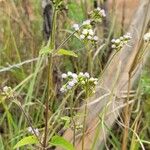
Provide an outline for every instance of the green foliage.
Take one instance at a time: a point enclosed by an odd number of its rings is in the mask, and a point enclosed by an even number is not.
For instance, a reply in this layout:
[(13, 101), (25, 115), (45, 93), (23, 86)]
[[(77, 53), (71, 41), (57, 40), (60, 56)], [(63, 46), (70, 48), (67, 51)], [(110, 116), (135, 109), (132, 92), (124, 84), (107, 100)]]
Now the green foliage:
[(144, 94), (150, 95), (150, 79), (149, 72), (147, 72), (145, 71), (142, 76), (142, 87)]
[(43, 49), (42, 47), (39, 53), (41, 55), (46, 55), (52, 52), (52, 51), (47, 44), (45, 47), (44, 45)]
[(50, 143), (50, 145), (63, 148), (65, 150), (75, 150), (75, 149), (71, 143), (67, 141), (62, 137), (55, 135), (57, 136), (52, 137), (52, 139)]
[(38, 142), (37, 136), (36, 138), (34, 135), (32, 136), (25, 137), (18, 142), (13, 148), (14, 149), (27, 145), (35, 144), (39, 143)]
[(59, 49), (57, 52), (58, 55), (64, 55), (69, 56), (78, 57), (77, 54), (76, 54), (72, 51), (67, 50), (63, 49)]
[(61, 120), (64, 124), (64, 128), (66, 129), (70, 127), (71, 119), (70, 117), (66, 116), (62, 117), (61, 116)]

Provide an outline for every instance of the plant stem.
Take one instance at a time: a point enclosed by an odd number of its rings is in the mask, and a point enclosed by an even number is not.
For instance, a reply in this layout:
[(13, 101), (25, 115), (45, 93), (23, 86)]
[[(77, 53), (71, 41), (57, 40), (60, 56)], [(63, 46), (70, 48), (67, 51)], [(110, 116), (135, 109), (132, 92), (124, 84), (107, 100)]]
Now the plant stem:
[(87, 108), (87, 100), (86, 102), (84, 112), (84, 116), (83, 125), (83, 129), (82, 142), (82, 150), (84, 150), (85, 136), (86, 126), (86, 122)]
[(85, 104), (84, 114), (83, 125), (83, 129), (82, 142), (82, 150), (84, 150), (85, 136), (86, 126), (86, 122), (87, 108), (87, 99), (89, 95), (88, 89), (88, 85), (86, 85), (86, 89), (85, 90), (86, 94), (86, 98), (85, 101), (86, 99)]
[(73, 108), (74, 105), (73, 100), (74, 93), (73, 93), (71, 98), (70, 107), (70, 112), (71, 118), (73, 125), (73, 144), (75, 147), (75, 139), (76, 129), (76, 125), (74, 120), (74, 116), (72, 115), (74, 115)]
[[(47, 98), (45, 104), (45, 127), (43, 145), (43, 150), (45, 150), (47, 146), (47, 139), (48, 127), (49, 107), (49, 101), (52, 96), (53, 90), (52, 92), (53, 86), (53, 64), (52, 55), (49, 55), (48, 58), (47, 74), (47, 80), (48, 84), (47, 91)], [(57, 11), (55, 7), (54, 6), (53, 14), (52, 27), (52, 31), (50, 39), (48, 42), (48, 44), (50, 48), (50, 50), (55, 50), (55, 39), (56, 25)], [(53, 103), (51, 100), (51, 107)]]
[(41, 146), (44, 144), (42, 144), (40, 139), (36, 132), (35, 131), (35, 130), (32, 125), (31, 121), (29, 117), (24, 110), (21, 105), (19, 101), (14, 98), (13, 97), (13, 102), (18, 106), (23, 113), (28, 122), (28, 123), (32, 130), (37, 139), (41, 145)]
[(124, 121), (125, 127), (123, 137), (122, 150), (127, 150), (128, 137), (129, 125), (130, 114), (129, 110), (130, 112), (129, 108), (129, 104), (130, 90), (131, 79), (131, 75), (129, 73), (128, 85), (128, 89), (126, 103), (126, 107), (124, 109), (124, 114), (125, 116)]

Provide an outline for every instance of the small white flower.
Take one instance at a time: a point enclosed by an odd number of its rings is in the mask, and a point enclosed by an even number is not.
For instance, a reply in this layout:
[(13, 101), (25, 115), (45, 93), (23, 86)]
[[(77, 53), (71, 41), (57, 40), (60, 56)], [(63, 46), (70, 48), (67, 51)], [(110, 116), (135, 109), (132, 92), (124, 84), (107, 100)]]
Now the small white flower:
[(125, 36), (124, 34), (124, 38), (127, 39), (131, 39), (131, 36), (130, 36), (126, 34)]
[(116, 45), (114, 43), (111, 47), (114, 49), (115, 47), (116, 49)]
[(144, 41), (149, 42), (150, 40), (150, 31), (148, 34), (147, 32), (144, 36)]
[(69, 75), (67, 76), (72, 76), (72, 72), (69, 71), (67, 74)]
[(87, 79), (88, 78), (90, 77), (89, 73), (86, 72), (84, 75)]
[(60, 92), (65, 93), (66, 92), (66, 88), (65, 87), (61, 87)]
[(39, 131), (36, 127), (35, 131), (36, 135), (39, 135)]
[(80, 72), (79, 75), (81, 77), (85, 76), (84, 75), (83, 72)]
[(72, 89), (72, 86), (68, 85), (67, 84), (67, 88), (68, 90)]
[(27, 132), (32, 132), (32, 128), (30, 127), (29, 126), (27, 130), (29, 131)]
[(67, 84), (71, 87), (72, 87), (76, 84), (72, 81), (71, 81)]
[(72, 77), (76, 79), (78, 77), (76, 73), (74, 73), (73, 72)]
[(93, 37), (94, 33), (92, 29), (91, 29), (88, 30), (89, 35), (92, 35)]
[(121, 41), (125, 39), (124, 38), (122, 35), (120, 38)]
[(95, 78), (92, 77), (88, 80), (92, 82), (95, 81)]
[(131, 33), (127, 33), (126, 36), (129, 40), (130, 39), (132, 38)]
[(75, 30), (76, 31), (80, 30), (79, 29), (79, 25), (78, 24), (74, 24), (73, 27)]
[(92, 36), (88, 35), (90, 36), (87, 36), (87, 39), (90, 40), (92, 39)]
[(120, 39), (116, 39), (115, 42), (117, 44), (121, 43), (120, 42)]
[(61, 76), (63, 77), (61, 78), (65, 78), (64, 79), (68, 77), (67, 74), (63, 73)]
[(96, 10), (99, 11), (102, 9), (99, 7), (97, 7)]
[(94, 81), (94, 84), (97, 85), (98, 83), (98, 81)]
[(98, 37), (96, 36), (94, 36), (93, 39), (94, 41), (98, 41)]
[(72, 81), (75, 85), (78, 81), (77, 79), (73, 79)]
[(104, 9), (100, 10), (102, 16), (105, 17), (106, 17), (106, 14), (104, 10), (102, 10)]
[(85, 37), (85, 35), (81, 34), (80, 37), (80, 38), (82, 41)]
[(91, 21), (92, 20), (87, 20), (83, 22), (82, 25), (90, 25)]
[(11, 88), (11, 87), (6, 86), (4, 87), (3, 88), (3, 92), (7, 93), (10, 92)]
[(116, 43), (114, 42), (117, 40), (113, 39), (111, 41), (112, 43)]
[(85, 28), (82, 32), (82, 34), (87, 35), (88, 34), (88, 30), (86, 29)]
[[(28, 133), (29, 132), (33, 134), (34, 134), (35, 131), (36, 135), (39, 135), (39, 130), (37, 128), (33, 129), (30, 127), (28, 127), (27, 131), (28, 129)], [(33, 132), (33, 130), (34, 130), (34, 131)]]

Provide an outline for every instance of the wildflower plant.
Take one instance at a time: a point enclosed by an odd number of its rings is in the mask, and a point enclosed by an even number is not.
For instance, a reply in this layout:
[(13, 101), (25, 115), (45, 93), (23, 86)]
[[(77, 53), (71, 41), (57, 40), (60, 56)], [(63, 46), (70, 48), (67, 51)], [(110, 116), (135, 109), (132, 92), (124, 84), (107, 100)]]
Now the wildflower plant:
[(84, 90), (87, 90), (87, 87), (90, 93), (94, 93), (95, 91), (95, 85), (97, 85), (98, 81), (98, 79), (96, 78), (90, 77), (89, 73), (85, 72), (86, 73), (81, 72), (78, 74), (70, 72), (66, 73), (68, 74), (64, 73), (62, 75), (62, 79), (66, 81), (65, 82), (63, 86), (62, 86), (60, 90), (62, 93), (66, 93), (72, 90), (76, 87), (78, 87)]
[(124, 35), (117, 39), (113, 39), (111, 40), (112, 46), (111, 44), (112, 49), (117, 50), (115, 51), (119, 51), (123, 46), (127, 44), (132, 37), (131, 37), (130, 33), (128, 33)]
[(75, 31), (76, 31), (78, 36), (79, 36), (80, 40), (82, 40), (86, 42), (86, 41), (89, 42), (89, 41), (93, 43), (93, 44), (97, 42), (98, 41), (98, 37), (96, 36), (92, 26), (91, 24), (91, 20), (87, 20), (83, 21), (83, 22), (81, 26), (78, 24), (74, 24), (73, 27)]
[(82, 22), (82, 24), (78, 25), (80, 24), (74, 24), (73, 27), (74, 28), (76, 37), (77, 37), (82, 41), (83, 41), (87, 54), (86, 53), (87, 59), (88, 68), (87, 70), (91, 75), (93, 71), (93, 63), (92, 59), (94, 52), (93, 54), (94, 50), (93, 52), (93, 47), (97, 47), (98, 43), (99, 40), (100, 42), (99, 38), (96, 33), (95, 23), (101, 22), (102, 20), (106, 15), (104, 10), (98, 7), (99, 8), (95, 9), (89, 13), (89, 18), (86, 20)]
[(106, 17), (105, 11), (99, 7), (97, 7), (97, 8), (90, 12), (89, 14), (92, 21), (98, 23), (98, 22), (102, 22), (102, 20), (105, 16)]

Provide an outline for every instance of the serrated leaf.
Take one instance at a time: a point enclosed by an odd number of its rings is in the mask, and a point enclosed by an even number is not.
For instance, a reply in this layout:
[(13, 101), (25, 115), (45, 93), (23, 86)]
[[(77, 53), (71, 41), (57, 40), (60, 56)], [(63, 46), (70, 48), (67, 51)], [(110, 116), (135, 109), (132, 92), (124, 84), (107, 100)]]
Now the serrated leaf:
[(18, 142), (13, 148), (14, 149), (18, 148), (19, 147), (26, 146), (24, 145), (37, 144), (38, 142), (38, 140), (36, 136), (27, 136), (29, 137), (25, 137)]
[(50, 143), (52, 146), (56, 146), (57, 148), (57, 146), (63, 148), (65, 150), (75, 150), (75, 149), (72, 144), (63, 138), (63, 137), (57, 135), (53, 137), (52, 138), (52, 139)]
[(69, 56), (78, 57), (77, 54), (76, 54), (72, 51), (63, 49), (59, 49), (57, 52), (58, 55), (64, 55)]

